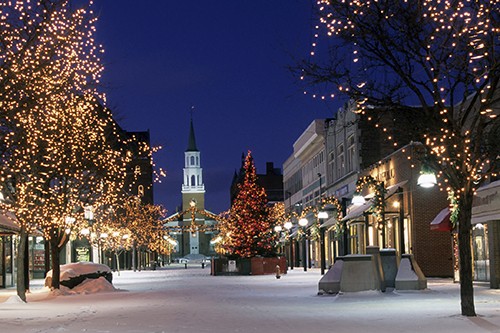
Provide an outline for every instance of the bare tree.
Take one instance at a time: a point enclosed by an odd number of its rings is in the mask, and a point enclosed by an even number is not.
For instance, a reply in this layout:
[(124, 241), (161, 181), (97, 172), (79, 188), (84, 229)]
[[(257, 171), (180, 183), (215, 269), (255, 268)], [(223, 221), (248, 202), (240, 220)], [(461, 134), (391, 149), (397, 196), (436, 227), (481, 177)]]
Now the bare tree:
[[(484, 181), (498, 173), (500, 153), (498, 139), (500, 131), (499, 115), (500, 41), (500, 0), (456, 1), (395, 1), (389, 0), (367, 1), (349, 1), (319, 0), (317, 8), (319, 21), (310, 59), (301, 63), (296, 73), (308, 84), (326, 90), (317, 94), (324, 98), (340, 95), (355, 101), (359, 112), (372, 116), (373, 110), (406, 110), (408, 105), (417, 106), (426, 119), (425, 126), (418, 128), (426, 150), (421, 157), (425, 164), (438, 172), (441, 186), (451, 194), (459, 237), (461, 315), (475, 316), (471, 248), (471, 221), (472, 199), (475, 191)], [(322, 40), (328, 40), (327, 53), (322, 53)]]

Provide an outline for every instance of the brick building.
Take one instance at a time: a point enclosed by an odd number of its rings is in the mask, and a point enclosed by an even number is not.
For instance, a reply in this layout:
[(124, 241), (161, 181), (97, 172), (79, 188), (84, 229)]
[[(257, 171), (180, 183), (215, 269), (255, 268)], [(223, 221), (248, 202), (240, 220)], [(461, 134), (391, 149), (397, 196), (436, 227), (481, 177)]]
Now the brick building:
[(385, 188), (384, 200), (385, 204), (384, 222), (380, 226), (371, 212), (374, 191), (365, 186), (363, 193), (367, 201), (365, 205), (359, 206), (351, 205), (347, 210), (347, 214), (344, 219), (347, 223), (350, 246), (352, 253), (364, 253), (366, 246), (378, 246), (382, 248), (395, 248), (399, 254), (406, 253), (412, 254), (426, 276), (452, 277), (453, 273), (452, 237), (449, 229), (444, 232), (432, 230), (430, 224), (439, 213), (448, 206), (447, 194), (436, 187), (430, 188), (424, 188), (417, 185), (417, 181), (420, 174), (420, 164), (415, 158), (415, 152), (421, 144), (417, 143), (410, 143), (365, 169), (360, 172), (359, 177), (370, 176)]
[[(283, 202), (283, 175), (280, 168), (275, 168), (273, 162), (266, 162), (266, 174), (258, 173), (257, 176), (257, 184), (265, 190), (268, 202), (271, 205), (278, 202)], [(234, 173), (233, 179), (230, 188), (230, 198), (231, 206), (237, 195), (237, 185), (243, 181), (244, 177), (244, 170), (243, 168), (245, 155), (242, 155), (242, 163), (241, 167), (239, 171)]]

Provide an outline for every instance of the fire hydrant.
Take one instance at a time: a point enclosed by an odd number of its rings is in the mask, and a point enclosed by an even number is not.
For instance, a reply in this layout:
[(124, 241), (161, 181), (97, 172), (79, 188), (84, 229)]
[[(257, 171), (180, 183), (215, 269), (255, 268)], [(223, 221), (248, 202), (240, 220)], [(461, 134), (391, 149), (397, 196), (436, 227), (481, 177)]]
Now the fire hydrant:
[(281, 276), (280, 271), (280, 266), (278, 265), (276, 265), (276, 279), (280, 279)]

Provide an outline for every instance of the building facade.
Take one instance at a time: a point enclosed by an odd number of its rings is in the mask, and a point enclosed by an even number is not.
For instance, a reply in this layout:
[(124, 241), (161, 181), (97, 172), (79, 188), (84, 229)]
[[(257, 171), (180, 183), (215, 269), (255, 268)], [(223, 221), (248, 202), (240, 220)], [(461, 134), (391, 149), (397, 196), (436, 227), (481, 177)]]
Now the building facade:
[[(338, 233), (338, 227), (335, 212), (328, 212), (328, 207), (317, 207), (315, 211), (326, 210), (329, 214), (328, 218), (319, 222), (325, 233), (325, 254), (327, 267), (333, 264), (337, 256), (350, 254), (365, 253), (366, 247), (370, 245), (382, 248), (396, 248), (399, 255), (403, 253), (412, 253), (418, 261), (426, 261), (422, 264), (424, 272), (430, 276), (451, 276), (453, 264), (451, 252), (452, 248), (450, 234), (430, 232), (429, 223), (442, 208), (447, 206), (446, 195), (436, 190), (421, 192), (421, 188), (415, 186), (420, 171), (418, 163), (414, 160), (409, 162), (407, 153), (413, 149), (412, 139), (418, 132), (418, 125), (415, 131), (404, 132), (399, 130), (398, 124), (413, 122), (419, 125), (418, 113), (411, 109), (402, 111), (392, 110), (382, 110), (384, 115), (378, 121), (381, 126), (375, 126), (372, 120), (366, 115), (354, 112), (354, 105), (348, 104), (339, 109), (334, 118), (313, 121), (294, 144), (294, 153), (284, 162), (284, 177), (285, 205), (287, 212), (300, 213), (318, 204), (320, 198), (336, 198), (340, 204), (344, 218), (340, 225), (342, 233)], [(370, 176), (382, 184), (388, 193), (387, 206), (401, 201), (401, 208), (388, 207), (381, 223), (376, 223), (372, 212), (372, 205), (369, 201), (362, 207), (354, 207), (351, 203), (358, 180), (365, 176)], [(321, 259), (321, 239), (308, 235), (306, 250), (307, 266), (319, 266)], [(304, 258), (302, 247), (295, 245), (293, 262), (298, 264), (297, 256)], [(317, 214), (309, 214), (306, 216), (310, 230), (318, 218)], [(440, 251), (442, 258), (434, 258), (436, 249)], [(298, 233), (296, 226), (291, 235)], [(371, 196), (375, 193), (364, 193)], [(317, 164), (313, 159), (317, 156)]]
[[(279, 202), (283, 202), (284, 195), (283, 188), (283, 175), (280, 168), (275, 168), (273, 162), (266, 162), (266, 174), (257, 174), (257, 184), (265, 190), (269, 206)], [(242, 164), (240, 170), (234, 174), (230, 189), (230, 202), (232, 206), (238, 192), (238, 185), (243, 181), (244, 177), (244, 156), (242, 156)]]

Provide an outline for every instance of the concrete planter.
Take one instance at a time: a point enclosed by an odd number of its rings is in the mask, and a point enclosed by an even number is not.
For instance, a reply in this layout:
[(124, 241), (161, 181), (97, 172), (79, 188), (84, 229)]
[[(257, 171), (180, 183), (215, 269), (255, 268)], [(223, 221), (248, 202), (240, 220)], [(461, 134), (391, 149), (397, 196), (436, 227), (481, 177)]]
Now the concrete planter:
[(280, 274), (286, 274), (287, 268), (286, 259), (283, 257), (252, 257), (250, 258), (238, 258), (233, 260), (226, 258), (215, 258), (212, 260), (211, 271), (211, 275), (256, 275), (277, 274), (277, 266), (279, 266)]

